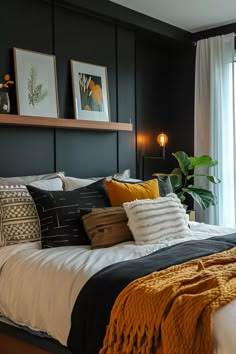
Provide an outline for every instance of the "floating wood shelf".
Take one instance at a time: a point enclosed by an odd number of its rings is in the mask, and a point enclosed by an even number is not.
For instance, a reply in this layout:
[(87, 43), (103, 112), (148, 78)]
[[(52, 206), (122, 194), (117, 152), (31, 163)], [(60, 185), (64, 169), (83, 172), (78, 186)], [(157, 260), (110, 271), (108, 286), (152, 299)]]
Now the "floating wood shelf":
[(74, 129), (91, 130), (114, 131), (132, 131), (133, 129), (132, 124), (127, 123), (109, 122), (91, 121), (71, 119), (57, 118), (38, 117), (26, 116), (15, 115), (9, 114), (0, 114), (0, 125), (20, 125), (27, 126), (50, 127), (55, 128)]

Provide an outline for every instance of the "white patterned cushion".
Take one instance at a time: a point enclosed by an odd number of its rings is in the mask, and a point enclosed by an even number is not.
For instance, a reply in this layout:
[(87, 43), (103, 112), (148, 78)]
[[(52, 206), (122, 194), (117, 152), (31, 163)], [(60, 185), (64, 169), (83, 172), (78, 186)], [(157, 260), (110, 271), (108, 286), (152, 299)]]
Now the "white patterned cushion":
[(10, 245), (18, 243), (33, 241), (38, 241), (40, 238), (40, 226), (37, 211), (33, 200), (27, 189), (25, 185), (10, 185), (8, 186), (0, 186), (0, 246)]
[(128, 219), (128, 225), (133, 235), (136, 244), (155, 244), (175, 239), (187, 237), (191, 236), (191, 232), (188, 226), (188, 219), (185, 210), (177, 197), (175, 193), (170, 193), (165, 197), (161, 197), (157, 199), (151, 199), (137, 200), (130, 202), (124, 203), (123, 206), (126, 212)]

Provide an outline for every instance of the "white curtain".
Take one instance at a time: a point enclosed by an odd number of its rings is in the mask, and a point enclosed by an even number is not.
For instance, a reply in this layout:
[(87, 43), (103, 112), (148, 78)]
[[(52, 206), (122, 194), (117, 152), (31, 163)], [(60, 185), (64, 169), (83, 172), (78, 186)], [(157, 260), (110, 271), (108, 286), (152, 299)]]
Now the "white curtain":
[(197, 184), (205, 188), (210, 188), (216, 194), (218, 201), (217, 205), (208, 209), (203, 211), (195, 205), (198, 219), (196, 220), (212, 224), (232, 227), (236, 227), (236, 155), (234, 97), (234, 34), (224, 35), (197, 41), (195, 76), (195, 108), (194, 141), (194, 152), (196, 157), (205, 154), (209, 155), (218, 161), (218, 165), (204, 172), (214, 175), (221, 180), (220, 184), (214, 185), (202, 177), (198, 177)]

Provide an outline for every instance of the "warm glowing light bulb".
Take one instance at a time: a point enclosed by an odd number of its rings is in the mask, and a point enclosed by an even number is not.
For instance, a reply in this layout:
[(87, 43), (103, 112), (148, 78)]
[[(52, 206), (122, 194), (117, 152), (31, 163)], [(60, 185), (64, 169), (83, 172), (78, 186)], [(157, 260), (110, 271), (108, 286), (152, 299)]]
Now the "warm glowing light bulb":
[(157, 136), (157, 140), (158, 144), (162, 147), (165, 147), (168, 141), (168, 136), (162, 132), (162, 133)]

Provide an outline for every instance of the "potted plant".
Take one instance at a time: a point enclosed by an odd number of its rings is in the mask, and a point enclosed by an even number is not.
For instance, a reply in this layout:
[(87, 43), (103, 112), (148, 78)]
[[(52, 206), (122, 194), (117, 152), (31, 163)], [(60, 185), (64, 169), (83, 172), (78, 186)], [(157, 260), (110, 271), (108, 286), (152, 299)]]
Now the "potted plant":
[(171, 154), (178, 160), (179, 167), (174, 169), (171, 173), (170, 179), (172, 184), (173, 190), (177, 195), (183, 204), (188, 196), (192, 198), (204, 209), (216, 204), (217, 200), (215, 195), (209, 190), (194, 185), (194, 177), (200, 177), (207, 178), (209, 182), (216, 184), (221, 182), (217, 177), (206, 174), (201, 173), (199, 174), (195, 172), (198, 168), (203, 167), (211, 167), (217, 165), (219, 161), (212, 159), (209, 155), (204, 155), (197, 157), (190, 157), (183, 151), (178, 151)]
[(0, 113), (9, 113), (10, 111), (10, 103), (9, 96), (7, 90), (9, 87), (9, 85), (13, 85), (14, 83), (15, 82), (11, 80), (9, 74), (5, 74), (4, 79), (5, 80), (1, 83), (0, 84)]

